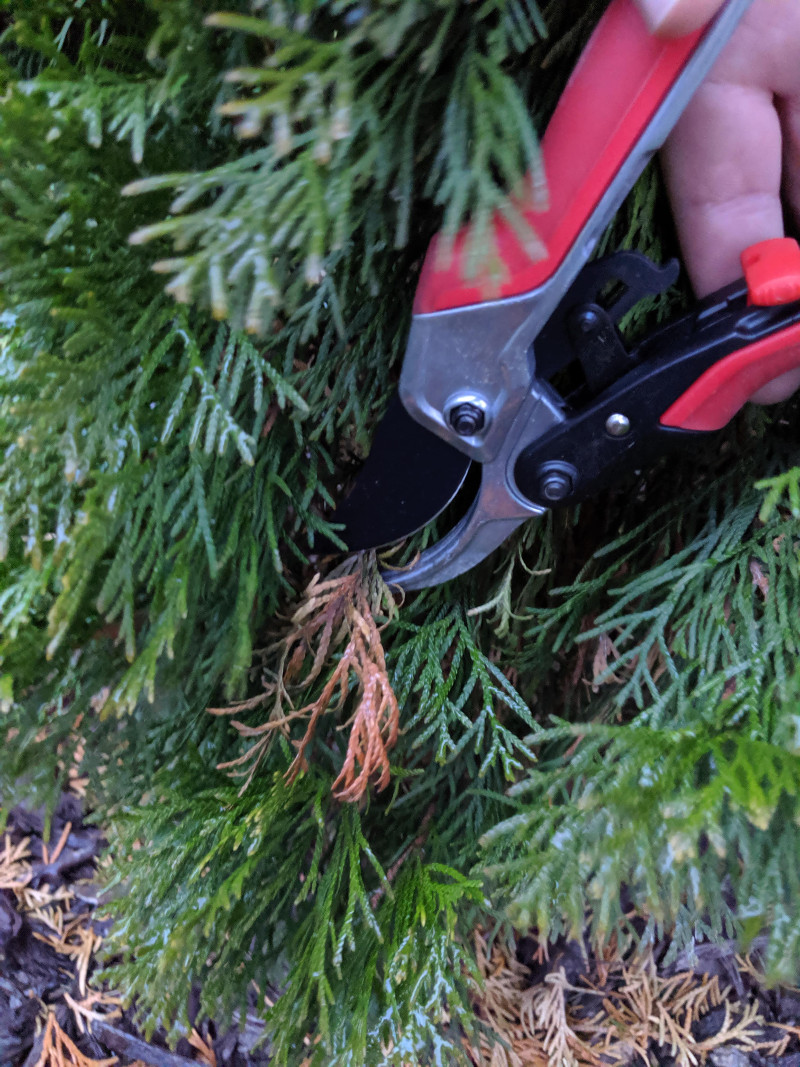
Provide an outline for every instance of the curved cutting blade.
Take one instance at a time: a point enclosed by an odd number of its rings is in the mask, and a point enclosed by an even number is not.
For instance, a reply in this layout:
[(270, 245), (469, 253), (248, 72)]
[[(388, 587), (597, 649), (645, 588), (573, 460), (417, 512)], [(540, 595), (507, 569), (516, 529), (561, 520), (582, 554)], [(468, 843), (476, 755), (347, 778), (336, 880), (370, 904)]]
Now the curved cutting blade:
[(464, 573), (482, 561), (497, 548), (526, 520), (538, 517), (545, 513), (545, 508), (520, 498), (508, 483), (506, 460), (501, 458), (482, 467), (480, 486), (468, 512), (454, 528), (437, 543), (425, 550), (411, 566), (405, 569), (383, 571), (384, 581), (408, 591), (419, 590), (446, 582)]
[(345, 525), (339, 535), (351, 551), (379, 548), (407, 537), (429, 523), (448, 506), (463, 485), (472, 461), (416, 422), (408, 414), (396, 395), (390, 402), (385, 415), (377, 430), (370, 453), (351, 491), (332, 516), (332, 522)]

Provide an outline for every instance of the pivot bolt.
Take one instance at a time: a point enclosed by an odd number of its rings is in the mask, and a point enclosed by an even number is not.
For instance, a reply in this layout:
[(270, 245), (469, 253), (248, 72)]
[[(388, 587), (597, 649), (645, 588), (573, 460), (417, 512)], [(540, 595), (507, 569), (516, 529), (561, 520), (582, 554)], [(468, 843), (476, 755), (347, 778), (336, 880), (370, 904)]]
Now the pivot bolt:
[(570, 495), (573, 489), (573, 480), (566, 472), (554, 470), (545, 475), (540, 486), (542, 496), (549, 501), (556, 502), (563, 500)]
[(613, 437), (620, 438), (625, 436), (631, 431), (631, 423), (627, 416), (621, 413), (614, 413), (609, 416), (606, 422), (605, 427), (608, 434)]
[(599, 318), (597, 312), (590, 308), (586, 308), (578, 313), (576, 319), (579, 330), (584, 334), (588, 334), (596, 330), (599, 324)]
[(449, 420), (452, 427), (459, 436), (466, 437), (474, 436), (482, 431), (486, 422), (485, 412), (477, 404), (470, 402), (462, 402), (455, 405), (449, 412)]

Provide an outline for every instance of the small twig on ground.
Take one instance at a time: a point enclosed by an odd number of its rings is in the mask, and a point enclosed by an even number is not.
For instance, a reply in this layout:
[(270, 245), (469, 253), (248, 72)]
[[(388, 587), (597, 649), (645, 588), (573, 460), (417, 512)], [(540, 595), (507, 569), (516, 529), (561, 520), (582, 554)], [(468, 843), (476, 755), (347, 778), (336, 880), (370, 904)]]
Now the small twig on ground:
[(105, 1020), (93, 1023), (92, 1029), (94, 1036), (112, 1051), (130, 1059), (136, 1058), (150, 1067), (198, 1067), (195, 1061), (157, 1047), (129, 1034)]

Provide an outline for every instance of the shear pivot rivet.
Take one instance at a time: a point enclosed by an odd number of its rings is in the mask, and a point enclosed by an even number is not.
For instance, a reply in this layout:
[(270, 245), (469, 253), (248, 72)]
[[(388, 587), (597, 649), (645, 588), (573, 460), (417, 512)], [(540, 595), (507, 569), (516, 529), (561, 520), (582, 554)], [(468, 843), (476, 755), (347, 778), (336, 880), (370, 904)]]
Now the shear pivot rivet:
[(567, 500), (574, 491), (578, 475), (576, 468), (571, 464), (559, 461), (544, 463), (539, 470), (538, 480), (539, 484), (538, 491), (541, 497), (549, 503), (555, 503)]
[(470, 402), (463, 402), (453, 407), (449, 413), (449, 420), (452, 427), (459, 436), (469, 437), (481, 432), (485, 424), (485, 413), (478, 405)]
[(546, 500), (553, 502), (557, 502), (565, 499), (572, 492), (573, 486), (572, 480), (567, 474), (560, 472), (553, 472), (545, 477), (541, 485), (542, 494)]
[(631, 426), (630, 420), (624, 414), (618, 413), (614, 413), (608, 417), (605, 426), (607, 433), (613, 437), (624, 437), (630, 432)]

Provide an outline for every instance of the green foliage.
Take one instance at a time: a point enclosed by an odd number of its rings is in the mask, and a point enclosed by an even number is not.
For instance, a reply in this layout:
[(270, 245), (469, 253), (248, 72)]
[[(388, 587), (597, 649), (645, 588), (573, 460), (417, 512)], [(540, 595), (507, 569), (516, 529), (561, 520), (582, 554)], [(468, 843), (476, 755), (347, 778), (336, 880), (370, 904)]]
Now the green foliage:
[(766, 493), (759, 515), (760, 521), (767, 522), (773, 515), (778, 506), (785, 506), (789, 508), (792, 519), (800, 519), (800, 468), (793, 467), (777, 476), (759, 482), (756, 487)]
[[(678, 947), (694, 932), (768, 930), (771, 973), (789, 977), (797, 959), (798, 555), (799, 486), (794, 408), (787, 419), (748, 415), (717, 445), (627, 483), (599, 501), (527, 526), (504, 551), (458, 583), (410, 599), (384, 619), (369, 667), (387, 671), (401, 708), (389, 787), (345, 806), (331, 796), (346, 757), (359, 686), (319, 716), (306, 770), (290, 783), (285, 776), (307, 724), (298, 710), (315, 702), (342, 658), (342, 636), (323, 628), (322, 652), (296, 641), (290, 664), (281, 659), (329, 510), (367, 450), (402, 354), (420, 258), (430, 234), (470, 221), (471, 260), (488, 255), (486, 221), (522, 179), (541, 194), (536, 135), (601, 4), (523, 0), (393, 0), (369, 5), (343, 0), (238, 0), (222, 13), (212, 0), (1, 0), (0, 152), (0, 688), (2, 795), (52, 799), (80, 760), (93, 806), (112, 830), (110, 878), (119, 886), (113, 981), (135, 996), (150, 1026), (182, 1018), (192, 980), (201, 979), (203, 1009), (213, 1015), (258, 1010), (279, 1064), (456, 1063), (473, 1019), (471, 930), (512, 919), (551, 935), (581, 926), (588, 907), (598, 939), (622, 924), (620, 888), (661, 927), (674, 928)], [(605, 240), (661, 255), (674, 251), (656, 169), (646, 173)], [(276, 736), (245, 792), (218, 771), (266, 728)], [(683, 297), (674, 293), (631, 314), (633, 334)], [(237, 727), (205, 710), (237, 698)], [(276, 690), (286, 721), (262, 720)], [(409, 556), (434, 535), (428, 530), (404, 549)]]
[[(384, 1062), (402, 1064), (410, 1056), (432, 1055), (426, 1062), (448, 1063), (459, 1045), (439, 1030), (445, 1006), (453, 1022), (469, 1022), (466, 974), (462, 974), (456, 933), (458, 909), (481, 897), (480, 884), (444, 865), (411, 859), (391, 885), (364, 835), (369, 815), (359, 815), (354, 807), (329, 810), (330, 780), (311, 772), (288, 789), (279, 773), (257, 779), (244, 797), (223, 780), (208, 785), (201, 764), (181, 782), (166, 774), (157, 776), (145, 806), (125, 812), (119, 842), (127, 856), (117, 877), (126, 879), (128, 891), (119, 903), (116, 935), (131, 956), (128, 991), (159, 1007), (163, 1019), (185, 1017), (185, 971), (187, 961), (205, 960), (199, 973), (203, 1011), (248, 1011), (247, 997), (253, 982), (265, 993), (265, 982), (286, 990), (267, 1014), (275, 1063), (294, 1063), (307, 1054), (313, 1064), (357, 1064), (381, 1044), (392, 1051)], [(155, 906), (165, 922), (165, 938), (152, 939), (148, 917)], [(310, 1031), (320, 1039), (309, 1051), (302, 1040)], [(135, 850), (135, 842), (144, 835), (148, 850)], [(184, 849), (175, 855), (176, 827)]]
[[(396, 693), (401, 703), (416, 709), (406, 724), (406, 729), (414, 734), (414, 747), (434, 750), (436, 760), (441, 764), (458, 757), (468, 747), (482, 756), (477, 774), (482, 778), (491, 766), (501, 765), (506, 778), (511, 779), (523, 760), (529, 758), (530, 748), (518, 735), (521, 726), (537, 729), (527, 706), (495, 664), (480, 649), (475, 634), (460, 615), (452, 610), (433, 617), (427, 616), (408, 637), (401, 630), (395, 639), (400, 641), (400, 648), (394, 668)], [(512, 712), (514, 729), (503, 722), (503, 709)]]
[[(490, 882), (519, 926), (534, 925), (551, 936), (581, 928), (589, 907), (596, 936), (603, 939), (624, 920), (620, 885), (646, 904), (654, 929), (673, 931), (675, 952), (699, 930), (718, 936), (727, 931), (769, 928), (768, 959), (776, 977), (793, 974), (798, 921), (794, 876), (778, 877), (776, 864), (797, 853), (797, 653), (800, 640), (796, 527), (794, 521), (773, 509), (767, 525), (756, 523), (761, 497), (749, 488), (733, 496), (730, 474), (701, 493), (687, 512), (668, 507), (600, 551), (572, 586), (552, 591), (561, 603), (529, 610), (522, 663), (541, 666), (549, 649), (559, 650), (575, 631), (574, 611), (595, 621), (578, 639), (605, 651), (591, 679), (597, 693), (577, 724), (561, 720), (535, 739), (542, 748), (542, 760), (508, 792), (512, 814), (483, 837)], [(655, 559), (643, 572), (636, 564), (645, 554)], [(761, 855), (759, 873), (743, 857)], [(762, 484), (784, 487), (785, 475)], [(611, 719), (625, 718), (625, 725), (605, 725)]]
[(220, 113), (236, 118), (239, 138), (268, 140), (235, 160), (202, 172), (177, 173), (138, 180), (125, 188), (127, 195), (169, 189), (174, 196), (168, 218), (138, 230), (131, 238), (136, 244), (168, 236), (181, 254), (156, 262), (156, 270), (173, 275), (167, 289), (184, 302), (200, 292), (219, 318), (231, 314), (255, 334), (269, 328), (276, 306), (294, 310), (304, 287), (331, 276), (334, 291), (347, 284), (348, 266), (357, 265), (360, 286), (370, 285), (388, 249), (403, 247), (409, 240), (414, 199), (421, 182), (426, 195), (445, 208), (445, 225), (450, 233), (469, 215), (473, 216), (478, 248), (485, 248), (490, 214), (527, 172), (541, 193), (536, 138), (529, 109), (507, 66), (529, 50), (546, 28), (533, 0), (493, 0), (461, 11), (447, 0), (414, 0), (362, 9), (350, 4), (271, 4), (265, 16), (214, 13), (206, 24), (251, 36), (254, 63), (227, 71), (226, 80), (241, 87), (243, 96), (223, 103)]
[[(601, 940), (624, 923), (619, 887), (625, 884), (637, 899), (646, 899), (651, 922), (644, 939), (673, 930), (675, 954), (699, 932), (713, 937), (768, 928), (767, 962), (773, 977), (794, 981), (798, 930), (795, 867), (788, 857), (797, 855), (797, 753), (774, 741), (744, 736), (730, 708), (725, 707), (734, 725), (721, 724), (682, 730), (646, 727), (582, 727), (571, 732), (579, 743), (572, 757), (542, 768), (511, 791), (512, 815), (485, 836), (490, 884), (506, 899), (512, 921), (523, 928), (533, 924), (550, 936), (582, 930), (586, 907), (591, 907), (593, 934)], [(555, 729), (552, 737), (564, 737), (565, 729)]]

